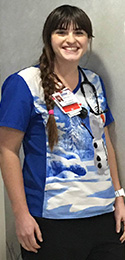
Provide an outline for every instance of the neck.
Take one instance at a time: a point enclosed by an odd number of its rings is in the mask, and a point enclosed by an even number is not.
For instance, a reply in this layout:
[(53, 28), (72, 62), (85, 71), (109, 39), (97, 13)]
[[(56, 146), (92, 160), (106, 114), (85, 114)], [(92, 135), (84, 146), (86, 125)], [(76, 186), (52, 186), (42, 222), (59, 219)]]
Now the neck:
[(79, 78), (78, 68), (78, 64), (74, 64), (70, 62), (68, 62), (64, 64), (64, 61), (63, 63), (55, 61), (57, 62), (55, 62), (54, 71), (63, 83), (65, 87), (67, 87), (72, 90), (77, 86)]

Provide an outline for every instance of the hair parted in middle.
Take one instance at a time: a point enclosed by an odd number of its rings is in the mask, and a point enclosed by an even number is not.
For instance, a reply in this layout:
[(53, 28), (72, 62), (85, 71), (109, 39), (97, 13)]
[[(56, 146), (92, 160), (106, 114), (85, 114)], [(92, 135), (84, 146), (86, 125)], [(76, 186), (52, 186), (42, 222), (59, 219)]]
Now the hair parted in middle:
[[(44, 90), (44, 96), (46, 104), (47, 110), (53, 110), (54, 108), (54, 101), (53, 101), (51, 96), (56, 90), (56, 86), (55, 82), (60, 79), (58, 79), (54, 72), (54, 61), (55, 55), (52, 48), (51, 41), (51, 36), (54, 31), (58, 29), (66, 28), (72, 23), (74, 27), (74, 28), (78, 28), (85, 31), (87, 34), (89, 39), (92, 39), (93, 35), (92, 29), (92, 25), (90, 20), (86, 13), (81, 9), (75, 6), (66, 5), (62, 5), (53, 10), (49, 15), (46, 20), (43, 29), (43, 43), (44, 45), (42, 54), (40, 57), (40, 67), (42, 83), (42, 86)], [(49, 118), (47, 123), (48, 137), (49, 145), (52, 152), (54, 146), (58, 141), (58, 133), (54, 115), (50, 113)]]

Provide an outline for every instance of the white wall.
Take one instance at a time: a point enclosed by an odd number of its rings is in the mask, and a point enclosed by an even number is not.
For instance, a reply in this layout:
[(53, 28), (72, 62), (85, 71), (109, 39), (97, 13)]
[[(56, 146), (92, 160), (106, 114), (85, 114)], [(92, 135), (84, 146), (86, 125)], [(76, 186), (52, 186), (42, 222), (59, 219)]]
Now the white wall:
[[(115, 126), (111, 126), (111, 136), (116, 150), (118, 161), (118, 166), (122, 185), (125, 189), (125, 177), (124, 173), (125, 165), (125, 161), (124, 157), (125, 151), (125, 140), (124, 136), (125, 122), (124, 118), (125, 108), (125, 60), (125, 0), (77, 0), (77, 5), (86, 11), (91, 18), (94, 26), (94, 32), (95, 38), (93, 42), (93, 53), (90, 58), (89, 63), (85, 65), (101, 75), (104, 81), (107, 92), (108, 101), (114, 117), (115, 119)], [(65, 3), (76, 5), (76, 1), (74, 0), (66, 1), (56, 0), (50, 1), (38, 0), (32, 1), (34, 0), (13, 0), (9, 1), (5, 0), (0, 0), (1, 24), (1, 35), (0, 39), (1, 53), (0, 65), (1, 71), (1, 82), (11, 73), (31, 64), (37, 60), (41, 52), (41, 38), (42, 26), (47, 15), (55, 7)], [(7, 260), (18, 259), (19, 250), (17, 244), (14, 232), (14, 226), (12, 214), (6, 194), (6, 215), (7, 237), (7, 241), (10, 251), (7, 250)], [(0, 202), (3, 202), (3, 197), (0, 196)], [(82, 59), (82, 65), (84, 65), (84, 61)], [(4, 219), (2, 220), (4, 225)]]

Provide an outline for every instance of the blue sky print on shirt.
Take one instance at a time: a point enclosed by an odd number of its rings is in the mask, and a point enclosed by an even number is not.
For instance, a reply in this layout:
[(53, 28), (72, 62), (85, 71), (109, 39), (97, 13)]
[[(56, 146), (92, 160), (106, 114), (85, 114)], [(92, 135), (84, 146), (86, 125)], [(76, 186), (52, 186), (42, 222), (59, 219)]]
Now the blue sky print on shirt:
[[(114, 191), (110, 175), (109, 167), (107, 167), (106, 174), (99, 174), (95, 165), (94, 159), (93, 139), (85, 127), (81, 123), (81, 118), (77, 116), (70, 118), (67, 115), (63, 114), (59, 108), (55, 106), (54, 109), (54, 114), (58, 128), (59, 141), (57, 145), (56, 144), (52, 153), (49, 149), (47, 135), (46, 136), (46, 141), (47, 155), (42, 159), (46, 160), (46, 182), (44, 196), (43, 217), (56, 218), (68, 218), (87, 217), (113, 211), (114, 195)], [(23, 77), (27, 84), (31, 92), (33, 100), (34, 110), (32, 115), (37, 117), (42, 119), (42, 124), (46, 125), (48, 118), (48, 113), (44, 99), (44, 92), (42, 85), (39, 68), (33, 67), (22, 71), (19, 75)], [(84, 70), (85, 73), (89, 81), (95, 85), (97, 91), (100, 107), (103, 112), (107, 107), (106, 100), (104, 94), (102, 84), (98, 75), (88, 70)], [(93, 119), (90, 124), (90, 110), (81, 92), (80, 81), (74, 92), (80, 103), (88, 110), (88, 114), (87, 118), (83, 120), (90, 131), (94, 134), (92, 123)], [(111, 114), (109, 109), (109, 113), (106, 113), (106, 117), (111, 124)], [(103, 139), (105, 145), (105, 138), (103, 133), (99, 138)], [(95, 104), (95, 101), (90, 104)], [(81, 79), (82, 81), (82, 74)]]
[[(113, 210), (114, 196), (114, 192), (111, 181), (109, 168), (106, 175), (101, 175), (97, 174), (97, 168), (95, 167), (94, 158), (93, 139), (85, 128), (81, 124), (81, 119), (77, 116), (70, 118), (62, 113), (59, 108), (55, 106), (54, 109), (54, 114), (58, 128), (59, 140), (58, 144), (54, 148), (53, 152), (50, 152), (47, 140), (47, 163), (46, 182), (44, 198), (43, 217), (58, 218), (86, 217), (111, 211)], [(35, 86), (32, 89), (32, 82), (30, 82), (31, 89), (33, 96), (36, 113), (41, 114), (45, 127), (48, 119), (48, 114), (44, 100), (42, 87), (40, 96)], [(105, 101), (99, 77), (95, 74), (87, 70), (85, 70), (86, 75), (92, 83), (96, 85), (100, 104), (103, 111), (106, 107)], [(79, 88), (75, 94), (84, 107), (89, 109)], [(84, 122), (90, 131), (92, 130), (90, 126), (89, 117), (88, 115)], [(106, 192), (110, 189), (110, 195)], [(37, 80), (39, 81), (39, 76)], [(102, 138), (104, 138), (103, 134)]]
[[(100, 214), (104, 211), (105, 212), (113, 211), (114, 195), (114, 189), (111, 181), (109, 168), (106, 164), (106, 174), (98, 174), (94, 159), (94, 155), (93, 140), (91, 136), (84, 126), (81, 125), (81, 119), (77, 116), (70, 118), (62, 113), (56, 106), (54, 112), (59, 133), (59, 141), (52, 154), (48, 146), (47, 163), (47, 176), (45, 190), (45, 194), (43, 216), (48, 217), (66, 218), (73, 217), (87, 217), (93, 215)], [(105, 141), (103, 130), (104, 123), (100, 117), (91, 120), (91, 125), (89, 115), (91, 114), (89, 110), (87, 118), (83, 120), (88, 128), (95, 136), (95, 137)], [(92, 75), (98, 90), (99, 102), (101, 106), (102, 103), (102, 110), (105, 110), (105, 98), (102, 91), (99, 78), (95, 77)], [(97, 121), (100, 126), (100, 132), (95, 132), (92, 123)], [(85, 100), (80, 95), (80, 101), (86, 108)], [(63, 216), (63, 211), (66, 214)], [(110, 193), (107, 191), (110, 190)]]
[[(57, 216), (62, 217), (63, 211), (65, 212), (65, 216), (62, 218), (67, 218), (75, 216), (75, 217), (90, 216), (96, 212), (103, 211), (108, 206), (110, 210), (113, 206), (114, 197), (114, 191), (112, 187), (111, 180), (109, 180), (109, 169), (107, 170), (108, 174), (107, 176), (100, 176), (97, 174), (97, 170), (94, 164), (93, 140), (88, 132), (81, 124), (81, 120), (78, 116), (71, 118), (65, 115), (57, 108), (55, 108), (55, 114), (59, 132), (59, 141), (52, 154), (48, 147), (47, 162), (47, 175), (45, 191), (44, 207), (43, 216), (46, 217), (52, 217)], [(106, 190), (111, 189), (110, 197), (105, 198)], [(90, 128), (89, 121), (87, 118), (85, 121), (89, 130)], [(98, 209), (95, 210), (96, 206)], [(99, 192), (96, 194), (97, 190)]]

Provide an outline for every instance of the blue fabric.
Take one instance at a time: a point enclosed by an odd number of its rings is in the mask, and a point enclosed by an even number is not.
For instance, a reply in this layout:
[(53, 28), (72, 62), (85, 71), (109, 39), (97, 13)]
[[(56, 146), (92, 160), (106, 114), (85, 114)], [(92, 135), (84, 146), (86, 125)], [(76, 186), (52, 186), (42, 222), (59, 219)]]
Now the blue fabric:
[(43, 124), (41, 115), (36, 113), (34, 107), (33, 101), (33, 97), (28, 86), (26, 82), (22, 77), (15, 73), (7, 78), (4, 83), (2, 87), (2, 99), (0, 105), (0, 126), (4, 126), (17, 129), (21, 131), (25, 132), (23, 143), (24, 152), (25, 156), (23, 168), (24, 183), (25, 187), (27, 201), (30, 211), (33, 215), (40, 216), (42, 215), (42, 205), (43, 201), (45, 180), (46, 170), (46, 144), (45, 129)]
[(100, 81), (102, 86), (103, 94), (105, 98), (106, 102), (106, 110), (107, 108), (106, 117), (106, 121), (105, 126), (107, 126), (114, 121), (114, 119), (110, 109), (107, 102), (106, 93), (105, 89), (104, 84), (101, 78), (100, 77)]
[[(49, 218), (80, 218), (93, 216), (113, 211), (114, 195), (114, 190), (111, 179), (109, 167), (105, 158), (105, 145), (104, 126), (112, 122), (113, 118), (110, 109), (104, 115), (105, 125), (100, 116), (96, 117), (90, 113), (89, 108), (86, 103), (80, 89), (80, 85), (82, 77), (79, 71), (79, 82), (73, 92), (76, 96), (81, 104), (88, 110), (88, 115), (85, 119), (81, 119), (78, 115), (71, 118), (63, 113), (56, 105), (54, 108), (54, 114), (58, 130), (59, 139), (58, 144), (54, 146), (53, 152), (51, 152), (48, 143), (48, 136), (46, 130), (46, 126), (48, 118), (48, 112), (45, 105), (43, 89), (41, 83), (39, 67), (30, 67), (12, 75), (4, 82), (2, 89), (2, 100), (0, 104), (0, 126), (4, 126), (17, 129), (25, 133), (23, 141), (24, 153), (24, 158), (23, 173), (26, 196), (29, 209), (33, 216)], [(88, 70), (84, 70), (88, 79), (96, 86), (100, 106), (103, 112), (108, 107), (104, 87), (102, 82), (98, 75)], [(103, 170), (98, 169), (95, 162), (96, 152), (93, 143), (96, 140), (101, 150), (102, 161), (105, 161)], [(98, 125), (99, 131), (95, 131), (95, 123)], [(94, 135), (94, 140), (90, 134), (90, 131)], [(86, 128), (82, 125), (85, 124)]]
[(7, 78), (4, 83), (2, 87), (2, 99), (0, 105), (0, 126), (4, 126), (18, 129), (25, 132), (27, 128), (30, 118), (31, 113), (33, 106), (33, 99), (28, 87), (25, 81), (19, 76), (15, 73)]

